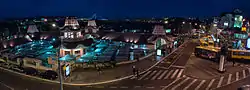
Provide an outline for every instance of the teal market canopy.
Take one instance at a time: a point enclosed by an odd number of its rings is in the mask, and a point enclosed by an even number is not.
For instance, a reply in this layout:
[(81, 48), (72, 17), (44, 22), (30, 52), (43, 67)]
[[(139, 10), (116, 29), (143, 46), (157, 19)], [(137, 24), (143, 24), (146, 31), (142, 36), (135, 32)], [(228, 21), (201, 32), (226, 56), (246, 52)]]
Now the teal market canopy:
[(63, 56), (65, 57), (60, 58), (61, 61), (70, 61), (75, 60), (75, 56), (67, 54), (68, 55)]

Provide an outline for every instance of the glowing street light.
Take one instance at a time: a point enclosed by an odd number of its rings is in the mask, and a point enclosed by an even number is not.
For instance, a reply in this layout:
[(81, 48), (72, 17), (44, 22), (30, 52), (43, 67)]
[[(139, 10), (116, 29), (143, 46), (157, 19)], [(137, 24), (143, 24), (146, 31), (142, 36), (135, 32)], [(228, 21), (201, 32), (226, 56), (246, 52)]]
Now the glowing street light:
[(185, 22), (181, 22), (184, 24), (185, 24)]
[(56, 24), (54, 23), (53, 22), (52, 27), (56, 27)]
[(163, 22), (166, 24), (169, 22), (167, 21)]

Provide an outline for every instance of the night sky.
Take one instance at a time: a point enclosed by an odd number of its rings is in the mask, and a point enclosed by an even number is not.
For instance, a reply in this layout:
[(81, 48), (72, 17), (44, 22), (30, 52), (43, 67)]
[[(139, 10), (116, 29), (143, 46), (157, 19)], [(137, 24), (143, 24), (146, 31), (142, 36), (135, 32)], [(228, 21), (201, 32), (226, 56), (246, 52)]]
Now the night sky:
[(201, 17), (214, 16), (218, 16), (222, 12), (229, 12), (236, 8), (240, 8), (246, 15), (250, 16), (250, 0), (0, 0), (0, 12), (1, 10), (0, 18), (22, 17), (41, 16), (76, 16), (91, 17), (95, 12), (99, 16), (107, 18), (117, 18), (132, 17), (130, 18), (137, 17), (154, 17), (173, 16), (184, 17), (195, 16)]

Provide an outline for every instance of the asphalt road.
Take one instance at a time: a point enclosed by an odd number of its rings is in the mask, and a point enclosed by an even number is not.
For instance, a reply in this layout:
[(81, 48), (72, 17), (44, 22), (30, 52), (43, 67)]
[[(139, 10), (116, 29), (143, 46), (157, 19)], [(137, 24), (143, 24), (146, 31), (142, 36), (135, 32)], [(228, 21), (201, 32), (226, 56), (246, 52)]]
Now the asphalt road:
[[(90, 86), (87, 87), (83, 86), (70, 86), (64, 85), (64, 90), (101, 90), (99, 89), (106, 90), (145, 90), (149, 89), (158, 90), (164, 89), (162, 90), (174, 89), (178, 90), (183, 87), (180, 83), (176, 84), (174, 83), (180, 82), (180, 81), (184, 83), (189, 80), (191, 80), (191, 79), (183, 74), (184, 70), (184, 68), (188, 60), (188, 59), (192, 53), (193, 49), (196, 45), (192, 43), (186, 46), (182, 47), (163, 61), (156, 66), (155, 67), (136, 78), (137, 77), (135, 77), (120, 81), (106, 84), (102, 85)], [(0, 69), (0, 86), (1, 90), (13, 90), (11, 89), (18, 90), (59, 90), (59, 86), (58, 84), (50, 83), (42, 81), (35, 80), (22, 76), (11, 73)], [(187, 89), (193, 90), (196, 86), (189, 86)], [(173, 86), (173, 85), (177, 85), (178, 86)]]

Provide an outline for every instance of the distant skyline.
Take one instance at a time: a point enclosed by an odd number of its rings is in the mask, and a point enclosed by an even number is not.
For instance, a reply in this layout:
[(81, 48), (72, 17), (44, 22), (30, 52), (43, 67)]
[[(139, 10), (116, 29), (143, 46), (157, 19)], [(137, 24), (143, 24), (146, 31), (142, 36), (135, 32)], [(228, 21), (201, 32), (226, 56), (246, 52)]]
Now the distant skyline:
[(207, 1), (201, 0), (0, 0), (0, 9), (1, 13), (0, 15), (0, 19), (9, 18), (18, 18), (38, 16), (74, 16), (91, 17), (95, 12), (99, 16), (106, 18), (113, 19), (124, 18), (128, 17), (128, 18), (151, 17), (162, 17), (166, 16), (177, 17), (204, 17), (219, 16), (223, 12), (230, 12), (237, 7), (243, 11), (245, 15), (250, 16), (250, 8), (249, 6), (250, 0), (205, 0)]

